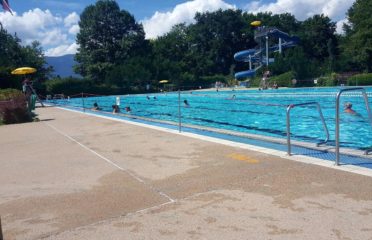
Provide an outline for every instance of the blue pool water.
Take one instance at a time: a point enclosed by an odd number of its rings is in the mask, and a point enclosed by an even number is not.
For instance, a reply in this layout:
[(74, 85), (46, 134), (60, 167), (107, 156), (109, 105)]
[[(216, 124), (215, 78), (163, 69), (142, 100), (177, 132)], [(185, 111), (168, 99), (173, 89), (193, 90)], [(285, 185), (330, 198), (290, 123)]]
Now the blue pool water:
[[(234, 91), (186, 92), (181, 92), (181, 114), (183, 123), (215, 128), (282, 138), (286, 137), (286, 106), (292, 104), (316, 101), (320, 104), (330, 133), (330, 145), (334, 144), (335, 114), (335, 98), (339, 88), (302, 88), (300, 89), (286, 89), (259, 91), (255, 90)], [(372, 128), (368, 121), (368, 115), (360, 92), (346, 92), (341, 98), (341, 105), (350, 101), (358, 115), (351, 115), (341, 111), (340, 134), (341, 146), (360, 149), (365, 149), (372, 146)], [(120, 105), (122, 113), (125, 113), (124, 106), (131, 106), (131, 115), (160, 120), (178, 122), (178, 93), (156, 94), (128, 95), (120, 96)], [(315, 107), (309, 106), (307, 107), (297, 107), (291, 110), (291, 130), (293, 139), (310, 142), (317, 142), (325, 138), (325, 134), (317, 111)], [(69, 106), (91, 108), (96, 101), (103, 111), (112, 112), (112, 106), (116, 101), (117, 96), (106, 96), (104, 97), (93, 97), (83, 98), (73, 98), (69, 100), (52, 100), (56, 103)], [(372, 100), (372, 88), (366, 88), (370, 104)], [(189, 106), (185, 106), (183, 100), (188, 100)]]

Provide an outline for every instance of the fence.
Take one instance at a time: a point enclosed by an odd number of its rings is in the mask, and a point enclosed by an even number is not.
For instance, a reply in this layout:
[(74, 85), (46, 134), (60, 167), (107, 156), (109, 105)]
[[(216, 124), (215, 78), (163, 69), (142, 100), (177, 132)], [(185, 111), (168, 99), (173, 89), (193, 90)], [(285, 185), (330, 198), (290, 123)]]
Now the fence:
[[(75, 94), (61, 99), (50, 100), (51, 103), (84, 111), (127, 117), (128, 118), (145, 120), (172, 125), (179, 131), (183, 131), (183, 128), (188, 127), (217, 132), (224, 132), (230, 135), (243, 136), (253, 135), (258, 136), (262, 135), (270, 137), (274, 141), (285, 143), (288, 136), (286, 124), (286, 110), (288, 106), (308, 102), (320, 101), (324, 110), (325, 121), (331, 126), (330, 133), (334, 133), (334, 109), (336, 92), (295, 92), (284, 90), (280, 92), (274, 91), (252, 91), (248, 93), (230, 90), (228, 91), (211, 92), (193, 91), (180, 91), (176, 92), (114, 96), (107, 96), (84, 93)], [(309, 111), (311, 107), (303, 106), (292, 115), (293, 127), (290, 134), (293, 139), (316, 144), (324, 138), (324, 124), (322, 125), (317, 111)], [(364, 124), (369, 124), (360, 119), (354, 120), (349, 117), (345, 119), (353, 122), (354, 126), (346, 131), (351, 140), (343, 140), (343, 147), (359, 148), (369, 148), (372, 141), (372, 132), (365, 128)], [(354, 141), (355, 129), (362, 129), (360, 139), (367, 139), (367, 141), (359, 143)], [(352, 99), (356, 106), (360, 106), (357, 101), (359, 94), (351, 93), (346, 95), (346, 100)], [(116, 104), (120, 112), (113, 110)], [(334, 145), (334, 141), (329, 141), (329, 145)], [(318, 121), (319, 123), (314, 126), (314, 121)]]

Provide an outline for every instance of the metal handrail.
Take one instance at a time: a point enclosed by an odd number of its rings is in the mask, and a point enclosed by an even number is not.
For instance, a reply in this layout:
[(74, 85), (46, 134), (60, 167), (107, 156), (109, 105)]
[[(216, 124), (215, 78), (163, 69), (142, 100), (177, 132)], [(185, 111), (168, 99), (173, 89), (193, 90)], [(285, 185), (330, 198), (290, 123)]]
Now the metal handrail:
[[(343, 92), (352, 91), (361, 91), (364, 99), (368, 115), (369, 121), (372, 127), (372, 114), (369, 106), (367, 93), (366, 92), (364, 88), (360, 87), (355, 87), (357, 88), (349, 88), (341, 89), (338, 93), (336, 97), (336, 115), (335, 120), (336, 118), (335, 127), (335, 144), (336, 142), (335, 150), (336, 154), (335, 165), (339, 166), (340, 154), (340, 150), (339, 152), (340, 144), (339, 137), (340, 125), (339, 127), (340, 117), (339, 111), (340, 105), (340, 99), (341, 95)], [(364, 153), (368, 154), (369, 150), (368, 150)]]
[(181, 108), (181, 92), (179, 88), (178, 93), (178, 118), (179, 122), (178, 123), (179, 133), (181, 133), (182, 129), (182, 124), (181, 120), (182, 118), (181, 113), (182, 115)]
[(327, 143), (329, 139), (329, 132), (321, 110), (320, 104), (317, 102), (306, 102), (308, 103), (292, 104), (288, 105), (286, 114), (287, 118), (287, 147), (288, 145), (287, 154), (290, 155), (291, 155), (291, 147), (290, 128), (290, 112), (294, 107), (301, 106), (312, 105), (316, 105), (323, 125), (324, 130), (326, 133), (326, 139), (323, 141), (316, 144), (317, 146)]

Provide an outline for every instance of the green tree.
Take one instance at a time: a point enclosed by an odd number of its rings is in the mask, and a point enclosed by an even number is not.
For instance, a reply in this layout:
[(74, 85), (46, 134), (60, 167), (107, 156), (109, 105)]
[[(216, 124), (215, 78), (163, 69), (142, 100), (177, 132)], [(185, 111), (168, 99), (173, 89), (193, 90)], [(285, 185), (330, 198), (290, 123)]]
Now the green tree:
[(40, 43), (36, 41), (34, 41), (29, 45), (22, 48), (22, 64), (25, 66), (29, 66), (37, 69), (37, 72), (33, 74), (34, 77), (42, 81), (43, 81), (50, 77), (50, 75), (53, 70), (54, 69), (50, 66), (46, 66), (46, 62), (43, 49), (42, 48)]
[(371, 28), (372, 24), (372, 17), (371, 13), (372, 9), (372, 0), (356, 0), (352, 6), (347, 12), (348, 18), (349, 23), (344, 25), (344, 29), (346, 34), (345, 39), (342, 45), (342, 48), (344, 52), (344, 58), (349, 59), (349, 64), (353, 66), (354, 70), (364, 70), (370, 72), (372, 71), (372, 32)]
[[(25, 46), (21, 46), (21, 40), (16, 36), (18, 35), (13, 36), (8, 33), (3, 27), (0, 22), (0, 80), (0, 88), (21, 88), (22, 76), (11, 75), (11, 71), (19, 67), (27, 66), (36, 68), (37, 72), (34, 74), (32, 76), (34, 80), (44, 80), (48, 78), (52, 68), (46, 66), (46, 62), (44, 57), (43, 50), (38, 42), (34, 41), (31, 45)], [(36, 88), (38, 85), (36, 83)]]
[(20, 39), (16, 37), (11, 36), (3, 27), (1, 23), (0, 24), (0, 77), (1, 79), (0, 84), (0, 88), (20, 88), (21, 83), (9, 73), (21, 63), (22, 57), (21, 51), (22, 47), (20, 45)]
[(310, 59), (315, 59), (322, 63), (330, 57), (335, 55), (336, 53), (337, 38), (335, 32), (336, 28), (336, 24), (329, 19), (329, 17), (322, 15), (315, 15), (305, 20), (301, 25), (300, 37), (301, 41), (300, 43), (303, 47), (306, 54)]
[(115, 65), (112, 70), (107, 75), (106, 82), (110, 85), (114, 85), (121, 88), (127, 92), (133, 91), (137, 92), (145, 89), (146, 84), (150, 84), (152, 82), (151, 77), (152, 79), (152, 71), (151, 67), (151, 62), (148, 58), (140, 57), (134, 57), (128, 60), (127, 60), (125, 64)]
[(300, 21), (296, 20), (295, 16), (289, 13), (277, 14), (273, 14), (270, 12), (261, 12), (256, 14), (246, 13), (245, 16), (246, 20), (249, 25), (252, 21), (259, 20), (261, 21), (263, 26), (274, 27), (275, 27), (281, 30), (290, 34), (296, 34), (300, 28)]
[(152, 42), (154, 57), (154, 67), (155, 69), (154, 78), (158, 80), (167, 79), (176, 84), (185, 85), (184, 81), (180, 81), (182, 73), (188, 72), (190, 67), (185, 60), (185, 59), (190, 50), (191, 44), (188, 39), (189, 37), (189, 28), (184, 24), (178, 24), (173, 27), (170, 32)]
[(196, 23), (190, 27), (190, 46), (193, 47), (190, 51), (194, 54), (189, 59), (193, 66), (192, 70), (195, 75), (212, 76), (210, 75), (221, 74), (225, 75), (230, 74), (230, 69), (233, 64), (235, 64), (233, 57), (236, 52), (241, 50), (253, 43), (253, 35), (248, 23), (245, 21), (241, 10), (220, 10), (213, 12), (202, 13), (197, 13), (195, 17)]
[(76, 55), (76, 60), (79, 64), (75, 68), (76, 72), (84, 76), (92, 79), (97, 83), (103, 83), (108, 72), (116, 65), (124, 62), (132, 56), (134, 56), (144, 42), (145, 36), (142, 25), (137, 23), (132, 15), (128, 12), (120, 9), (115, 0), (99, 0), (93, 5), (88, 6), (81, 14), (79, 23), (80, 31), (77, 35), (77, 42), (80, 46)]

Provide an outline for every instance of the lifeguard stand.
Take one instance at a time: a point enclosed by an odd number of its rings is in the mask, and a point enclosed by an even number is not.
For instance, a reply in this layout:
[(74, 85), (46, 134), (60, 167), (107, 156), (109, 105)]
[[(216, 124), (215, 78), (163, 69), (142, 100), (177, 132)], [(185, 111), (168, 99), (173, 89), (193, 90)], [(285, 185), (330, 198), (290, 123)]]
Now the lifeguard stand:
[(36, 101), (40, 103), (43, 108), (44, 106), (44, 105), (42, 101), (39, 97), (34, 88), (33, 89), (32, 81), (29, 81), (29, 79), (26, 83), (24, 80), (23, 87), (23, 91), (25, 94), (27, 98), (28, 103), (32, 105), (35, 105), (33, 104), (32, 95), (36, 96), (35, 97)]
[(32, 85), (32, 81), (29, 80), (26, 76), (27, 74), (31, 74), (36, 72), (37, 71), (35, 68), (29, 67), (20, 67), (22, 68), (18, 68), (12, 71), (11, 74), (16, 75), (21, 75), (25, 76), (25, 78), (22, 84), (23, 84), (22, 89), (25, 94), (29, 105), (31, 105), (32, 101), (32, 95), (35, 95), (35, 100), (39, 102), (43, 108), (44, 106), (44, 105)]

